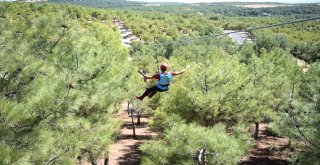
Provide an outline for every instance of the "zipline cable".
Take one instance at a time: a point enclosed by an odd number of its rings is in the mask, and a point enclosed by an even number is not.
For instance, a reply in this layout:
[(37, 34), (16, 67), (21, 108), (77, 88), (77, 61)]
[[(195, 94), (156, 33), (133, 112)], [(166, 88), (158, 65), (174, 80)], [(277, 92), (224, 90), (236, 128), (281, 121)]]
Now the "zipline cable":
[(273, 27), (286, 25), (289, 24), (293, 24), (303, 22), (314, 20), (320, 20), (320, 16), (311, 18), (296, 20), (294, 21), (284, 22), (276, 24), (267, 25), (256, 27), (250, 27), (244, 30), (238, 30), (230, 32), (218, 34), (208, 35), (200, 36), (189, 39), (182, 39), (180, 40), (166, 41), (161, 44), (171, 44), (179, 42), (184, 43), (182, 42), (197, 40), (197, 39), (210, 38), (215, 38), (221, 36), (227, 35), (235, 33), (244, 32), (252, 31), (262, 29), (269, 28)]
[(225, 35), (239, 32), (250, 31), (261, 29), (269, 28), (277, 26), (281, 26), (284, 25), (297, 23), (304, 22), (308, 21), (315, 20), (319, 19), (320, 21), (320, 17), (313, 17), (315, 18), (310, 18), (304, 19), (293, 21), (288, 22), (284, 22), (276, 24), (267, 25), (258, 27), (254, 27), (246, 29), (247, 30), (243, 30), (232, 32), (230, 32), (222, 34), (216, 35), (217, 36), (221, 35)]

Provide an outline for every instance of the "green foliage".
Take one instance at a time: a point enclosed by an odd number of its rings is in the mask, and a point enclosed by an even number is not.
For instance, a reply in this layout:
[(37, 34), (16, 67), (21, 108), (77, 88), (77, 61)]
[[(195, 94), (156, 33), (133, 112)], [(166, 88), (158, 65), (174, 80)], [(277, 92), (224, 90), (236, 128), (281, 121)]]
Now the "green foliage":
[(243, 120), (247, 121), (250, 120), (258, 123), (267, 118), (272, 119), (278, 114), (274, 112), (280, 112), (284, 111), (288, 107), (287, 103), (289, 99), (289, 94), (291, 87), (292, 82), (297, 82), (302, 73), (300, 69), (290, 55), (282, 50), (275, 50), (268, 54), (264, 53), (258, 58), (254, 55), (248, 66), (249, 72), (251, 73), (249, 77), (250, 81), (246, 84), (242, 93), (240, 97), (245, 102), (239, 102), (239, 107), (243, 107), (243, 111), (241, 115)]
[(318, 41), (309, 43), (303, 42), (299, 42), (295, 44), (291, 50), (292, 55), (309, 63), (317, 61), (320, 59), (320, 49), (319, 51), (320, 45), (320, 41)]
[[(207, 59), (203, 58), (204, 64), (198, 64), (193, 68), (192, 72), (188, 72), (188, 75), (182, 80), (178, 80), (179, 86), (174, 88), (171, 96), (165, 97), (163, 101), (165, 103), (163, 107), (166, 112), (171, 113), (177, 113), (181, 115), (188, 121), (197, 121), (202, 125), (211, 125), (218, 122), (227, 120), (232, 122), (233, 104), (236, 101), (231, 99), (236, 95), (245, 79), (239, 78), (242, 76), (246, 77), (244, 66), (240, 65), (235, 58), (220, 55), (216, 49), (215, 53), (207, 54)], [(180, 96), (184, 94), (184, 99), (181, 101)]]
[[(158, 61), (168, 61), (173, 71), (181, 69), (186, 64), (192, 65), (192, 69), (183, 75), (176, 78), (169, 92), (158, 94), (162, 96), (149, 100), (154, 110), (154, 104), (157, 110), (153, 112), (155, 117), (152, 121), (151, 125), (157, 130), (164, 133), (166, 135), (168, 130), (184, 123), (193, 123), (202, 126), (214, 126), (219, 123), (223, 123), (234, 132), (235, 130), (233, 126), (240, 124), (248, 124), (254, 122), (258, 123), (266, 119), (272, 120), (277, 117), (278, 112), (284, 112), (288, 106), (287, 103), (290, 97), (289, 93), (292, 82), (299, 82), (302, 71), (288, 52), (285, 36), (283, 42), (276, 35), (273, 40), (275, 43), (269, 51), (264, 48), (262, 48), (260, 53), (255, 51), (253, 45), (248, 43), (242, 46), (237, 53), (238, 47), (231, 42), (222, 42), (226, 39), (221, 38), (219, 43), (216, 39), (206, 40), (194, 40), (190, 42), (172, 42), (170, 57), (166, 56), (167, 49), (166, 44), (157, 43), (153, 45), (147, 45), (137, 44), (133, 46), (133, 50), (134, 62), (143, 68), (149, 69), (145, 71), (151, 74), (157, 71), (157, 67)], [(159, 163), (169, 161), (173, 158), (165, 158), (161, 156), (147, 154), (146, 159), (147, 164), (153, 161)], [(157, 149), (161, 142), (151, 143), (148, 147)], [(247, 136), (249, 132), (244, 131)], [(177, 143), (166, 140), (170, 143)], [(168, 58), (171, 60), (164, 59), (164, 57)], [(183, 162), (174, 162), (178, 164)]]
[(262, 49), (266, 49), (268, 52), (276, 48), (281, 48), (284, 50), (288, 49), (289, 46), (288, 39), (286, 36), (278, 34), (273, 36), (273, 35), (268, 34), (264, 33), (261, 34), (256, 36), (257, 37), (256, 40), (255, 47), (254, 47), (256, 51), (260, 54), (262, 53)]
[[(304, 153), (297, 156), (304, 164), (314, 164), (318, 163), (319, 135), (319, 64), (315, 61), (319, 60), (319, 25), (315, 21), (252, 32), (257, 42), (239, 45), (226, 36), (211, 37), (222, 33), (222, 29), (232, 29), (237, 30), (288, 21), (292, 18), (301, 18), (310, 17), (319, 11), (317, 5), (307, 5), (260, 9), (248, 9), (234, 6), (243, 3), (222, 3), (214, 6), (202, 5), (176, 4), (176, 6), (140, 7), (141, 3), (131, 2), (126, 5), (124, 1), (83, 1), (58, 1), (99, 7), (130, 8), (130, 10), (106, 10), (67, 5), (23, 3), (0, 3), (0, 92), (0, 135), (0, 164), (75, 164), (78, 156), (89, 155), (94, 159), (107, 156), (109, 147), (119, 131), (120, 123), (113, 118), (118, 104), (125, 100), (132, 100), (137, 93), (142, 93), (145, 87), (153, 86), (156, 81), (143, 81), (135, 71), (142, 69), (147, 74), (152, 75), (159, 72), (159, 64), (163, 62), (169, 63), (171, 71), (179, 71), (189, 64), (193, 68), (182, 75), (177, 76), (169, 91), (158, 94), (151, 99), (135, 105), (141, 110), (146, 110), (154, 115), (152, 126), (164, 136), (142, 146), (144, 164), (196, 164), (195, 156), (200, 149), (207, 148), (209, 164), (236, 164), (241, 157), (248, 153), (251, 143), (248, 128), (253, 122), (258, 123), (266, 119), (274, 122), (273, 131), (291, 138), (305, 142)], [(117, 27), (111, 24), (111, 19), (119, 19), (143, 40), (140, 42), (134, 42), (129, 50), (120, 45), (120, 34)], [(291, 55), (314, 63), (304, 76)], [(262, 12), (271, 13), (273, 17), (253, 17)], [(129, 63), (128, 56), (129, 52), (133, 59)]]
[[(125, 92), (128, 87), (126, 81), (130, 79), (132, 69), (127, 58), (128, 50), (121, 45), (119, 33), (114, 31), (110, 24), (104, 24), (99, 21), (85, 20), (91, 17), (91, 10), (77, 7), (54, 5), (42, 5), (23, 3), (0, 3), (7, 8), (3, 21), (5, 26), (0, 26), (1, 35), (0, 40), (1, 45), (0, 56), (1, 60), (0, 65), (0, 89), (1, 93), (0, 100), (1, 136), (0, 140), (1, 150), (0, 159), (2, 164), (30, 164), (74, 164), (79, 156), (86, 152), (92, 155), (94, 159), (107, 157), (109, 145), (113, 142), (120, 128), (120, 122), (114, 119), (113, 115), (117, 110), (117, 105), (130, 96)], [(93, 12), (101, 16), (105, 13), (98, 10)]]
[(206, 158), (209, 164), (237, 164), (238, 161), (243, 155), (247, 154), (248, 149), (251, 147), (250, 137), (246, 134), (239, 134), (232, 136), (228, 135), (225, 130), (225, 125), (219, 124), (211, 128), (206, 128), (199, 126), (195, 124), (182, 124), (180, 125), (174, 126), (169, 129), (165, 132), (165, 136), (162, 140), (158, 141), (152, 141), (145, 144), (141, 146), (142, 153), (146, 155), (142, 157), (142, 164), (196, 164), (199, 155), (198, 150), (205, 148), (207, 153)]
[(101, 8), (124, 8), (129, 7), (140, 6), (143, 4), (139, 2), (135, 2), (123, 0), (93, 0), (95, 1), (89, 0), (77, 0), (49, 0), (49, 2), (60, 3), (81, 4), (80, 5), (96, 7)]
[(132, 29), (133, 33), (141, 37), (142, 40), (149, 41), (160, 40), (164, 38), (171, 39), (179, 39), (182, 37), (189, 36), (191, 37), (199, 35), (201, 36), (219, 33), (220, 29), (212, 25), (212, 22), (204, 17), (200, 17), (196, 15), (187, 15), (189, 16), (180, 15), (166, 14), (154, 12), (150, 13), (150, 12), (127, 11), (122, 14), (121, 18), (126, 24), (126, 25)]
[[(199, 45), (195, 42), (189, 44), (188, 47), (181, 45), (176, 46), (170, 58), (171, 71), (188, 61), (188, 65), (192, 65), (192, 69), (183, 75), (176, 78), (170, 90), (164, 94), (161, 94), (161, 98), (152, 99), (156, 102), (158, 106), (154, 114), (154, 118), (151, 125), (160, 132), (164, 131), (165, 136), (172, 127), (176, 127), (184, 123), (193, 123), (202, 126), (214, 126), (220, 123), (224, 123), (232, 131), (236, 132), (235, 126), (239, 124), (248, 124), (254, 122), (260, 123), (265, 119), (274, 120), (278, 114), (286, 111), (290, 97), (291, 84), (294, 82), (301, 82), (302, 69), (298, 67), (288, 51), (281, 49), (280, 45), (275, 45), (275, 49), (268, 52), (262, 49), (261, 55), (257, 56), (253, 48), (253, 44), (247, 44), (242, 47), (241, 51), (232, 56), (218, 46), (217, 47), (204, 44)], [(171, 162), (176, 155), (167, 157), (159, 156), (147, 154), (146, 159), (147, 164), (151, 162), (163, 163), (166, 161)], [(157, 149), (161, 142), (151, 143), (148, 147)], [(135, 49), (136, 56), (143, 52), (143, 49)], [(177, 142), (171, 139), (166, 141), (173, 144)], [(247, 135), (250, 133), (244, 130), (243, 134)], [(180, 164), (185, 162), (175, 162), (172, 164)], [(246, 62), (241, 62), (244, 55)], [(179, 151), (171, 151), (176, 154)], [(175, 148), (170, 146), (165, 148)], [(244, 148), (240, 150), (247, 151)], [(159, 52), (165, 53), (164, 50)], [(149, 152), (157, 152), (153, 150)], [(185, 160), (185, 158), (180, 159)]]
[[(216, 18), (220, 17), (216, 15), (230, 16), (234, 17), (241, 16), (252, 16), (256, 17), (277, 16), (287, 16), (299, 18), (304, 17), (310, 17), (319, 15), (319, 6), (316, 4), (301, 4), (291, 5), (278, 3), (266, 2), (239, 2), (217, 3), (201, 3), (196, 5), (184, 3), (165, 2), (163, 3), (159, 2), (155, 4), (161, 4), (159, 5), (152, 5), (148, 6), (147, 3), (119, 0), (83, 0), (79, 1), (69, 0), (49, 0), (49, 2), (70, 3), (74, 4), (78, 4), (103, 8), (124, 8), (142, 11), (153, 11), (165, 13), (182, 14), (188, 15), (189, 13), (196, 14), (201, 13), (206, 16), (214, 16)], [(268, 7), (254, 8), (246, 7), (246, 5), (267, 5), (271, 6), (273, 5), (276, 7)]]
[[(298, 76), (297, 72), (301, 71), (290, 56), (286, 52), (279, 50), (273, 51), (269, 54), (264, 54), (258, 57), (253, 54), (247, 66), (240, 63), (240, 59), (235, 56), (230, 56), (218, 50), (207, 52), (198, 58), (190, 57), (193, 61), (198, 61), (194, 65), (193, 69), (180, 79), (176, 80), (170, 93), (164, 96), (161, 100), (161, 104), (160, 111), (156, 112), (155, 124), (162, 129), (173, 123), (167, 123), (166, 116), (173, 116), (178, 115), (183, 120), (190, 122), (196, 122), (204, 126), (213, 125), (218, 122), (225, 122), (228, 126), (242, 121), (251, 122), (256, 122), (261, 121), (266, 118), (272, 118), (274, 115), (273, 110), (283, 110), (288, 96), (282, 93), (290, 89), (286, 82), (292, 82), (294, 76)], [(182, 61), (179, 55), (170, 61)], [(182, 101), (180, 96), (183, 96)]]
[[(234, 3), (236, 2), (231, 2), (229, 3), (213, 3), (216, 5), (207, 5), (205, 4), (195, 7), (195, 9), (207, 15), (211, 14), (212, 13), (218, 13), (222, 15), (231, 16), (235, 17), (238, 16), (254, 16), (256, 17), (277, 16), (298, 17), (296, 18), (303, 17), (308, 17), (317, 16), (318, 11), (319, 7), (315, 4), (301, 4), (291, 5), (275, 3), (269, 2), (271, 3), (265, 2), (260, 3), (254, 2), (240, 2)], [(270, 7), (254, 8), (246, 7), (246, 5), (273, 5), (277, 6), (278, 7)], [(278, 6), (276, 5), (284, 5), (282, 6)]]
[(319, 136), (319, 123), (320, 115), (319, 117), (320, 86), (319, 87), (320, 81), (319, 75), (320, 73), (320, 66), (318, 62), (313, 64), (308, 72), (303, 76), (301, 85), (297, 84), (291, 88), (298, 88), (300, 91), (292, 93), (292, 99), (290, 103), (289, 101), (290, 106), (287, 111), (287, 113), (283, 113), (275, 120), (275, 124), (273, 125), (273, 129), (280, 134), (287, 136), (299, 142), (304, 142), (305, 146), (304, 152), (298, 153), (297, 158), (304, 164), (317, 164), (319, 161), (319, 149), (320, 145)]

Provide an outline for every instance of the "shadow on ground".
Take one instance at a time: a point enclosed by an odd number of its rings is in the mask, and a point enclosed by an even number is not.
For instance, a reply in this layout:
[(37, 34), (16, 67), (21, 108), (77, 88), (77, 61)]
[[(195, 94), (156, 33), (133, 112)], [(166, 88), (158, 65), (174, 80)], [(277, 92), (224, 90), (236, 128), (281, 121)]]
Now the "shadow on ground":
[(250, 154), (243, 158), (238, 164), (239, 165), (286, 165), (290, 164), (287, 160), (288, 153), (287, 152), (288, 147), (286, 138), (277, 135), (268, 129), (268, 124), (264, 123), (261, 123), (261, 128), (259, 131), (259, 136), (250, 152)]
[(277, 159), (273, 159), (275, 158), (270, 159), (267, 157), (250, 157), (249, 160), (241, 162), (241, 163), (238, 164), (241, 165), (288, 165), (289, 163), (285, 160)]
[(130, 146), (130, 148), (125, 150), (126, 154), (121, 157), (117, 160), (119, 160), (119, 165), (140, 165), (141, 161), (140, 154), (141, 156), (141, 151), (139, 151), (139, 147), (142, 143), (143, 142), (139, 142), (132, 146)]

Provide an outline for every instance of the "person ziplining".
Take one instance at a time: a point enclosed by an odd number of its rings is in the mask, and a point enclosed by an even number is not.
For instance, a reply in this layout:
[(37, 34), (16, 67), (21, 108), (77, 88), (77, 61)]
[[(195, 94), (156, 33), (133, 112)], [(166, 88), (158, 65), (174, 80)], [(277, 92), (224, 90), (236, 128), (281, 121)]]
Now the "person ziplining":
[(138, 70), (139, 73), (146, 79), (157, 79), (158, 81), (157, 85), (153, 86), (154, 87), (149, 88), (144, 92), (142, 96), (136, 96), (137, 99), (142, 101), (147, 95), (149, 98), (153, 98), (151, 97), (158, 92), (163, 92), (169, 90), (169, 87), (172, 82), (174, 78), (174, 76), (179, 75), (183, 73), (190, 68), (190, 66), (186, 66), (182, 71), (178, 72), (168, 72), (169, 66), (168, 64), (164, 63), (160, 65), (160, 67), (161, 73), (150, 76), (145, 75), (141, 70)]

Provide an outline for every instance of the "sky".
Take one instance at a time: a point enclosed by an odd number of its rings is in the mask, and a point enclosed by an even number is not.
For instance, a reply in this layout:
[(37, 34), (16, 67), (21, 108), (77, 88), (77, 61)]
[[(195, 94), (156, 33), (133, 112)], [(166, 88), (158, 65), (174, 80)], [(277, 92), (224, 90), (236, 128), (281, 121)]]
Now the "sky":
[(129, 0), (131, 1), (135, 1), (152, 2), (181, 2), (190, 3), (207, 2), (240, 2), (274, 2), (291, 3), (320, 3), (320, 0)]

